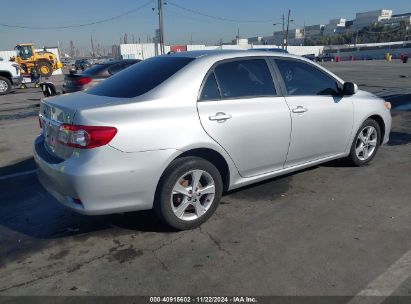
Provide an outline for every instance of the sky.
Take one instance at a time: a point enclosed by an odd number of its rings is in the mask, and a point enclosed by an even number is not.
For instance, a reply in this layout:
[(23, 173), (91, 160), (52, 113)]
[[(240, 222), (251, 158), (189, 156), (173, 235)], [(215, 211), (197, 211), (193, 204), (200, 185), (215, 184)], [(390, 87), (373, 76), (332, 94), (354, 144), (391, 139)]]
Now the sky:
[[(234, 39), (239, 28), (240, 37), (271, 35), (274, 30), (281, 30), (281, 16), (291, 10), (291, 17), (294, 21), (289, 28), (303, 28), (304, 21), (306, 25), (327, 24), (329, 19), (339, 18), (354, 19), (356, 12), (381, 9), (391, 9), (396, 13), (411, 12), (411, 0), (405, 0), (355, 0), (333, 1), (328, 0), (306, 1), (289, 0), (285, 1), (268, 0), (164, 0), (164, 34), (166, 44), (189, 44), (191, 40), (196, 44), (215, 44), (220, 39), (227, 41)], [(90, 49), (90, 35), (101, 45), (107, 47), (120, 41), (126, 32), (130, 43), (132, 39), (146, 41), (148, 35), (153, 36), (158, 24), (158, 12), (151, 9), (157, 6), (157, 0), (82, 0), (59, 1), (53, 0), (42, 0), (33, 5), (33, 0), (22, 0), (16, 1), (0, 0), (0, 24), (15, 25), (30, 27), (61, 27), (82, 24), (115, 17), (131, 10), (136, 10), (131, 13), (111, 21), (88, 26), (63, 29), (25, 29), (0, 26), (0, 50), (12, 50), (17, 43), (32, 42), (39, 47), (60, 45), (67, 50), (71, 39), (79, 49)], [(181, 7), (215, 17), (218, 19), (209, 18), (181, 8)], [(261, 21), (262, 22), (245, 22), (243, 21)], [(232, 21), (222, 20), (217, 18), (227, 19)]]

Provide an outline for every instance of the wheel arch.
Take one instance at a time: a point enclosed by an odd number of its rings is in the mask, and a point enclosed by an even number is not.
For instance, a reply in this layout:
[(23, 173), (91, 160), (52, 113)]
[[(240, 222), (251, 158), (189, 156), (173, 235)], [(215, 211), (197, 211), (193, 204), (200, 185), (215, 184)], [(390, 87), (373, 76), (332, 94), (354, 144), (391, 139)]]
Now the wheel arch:
[(51, 61), (47, 58), (39, 58), (35, 61), (38, 62), (46, 62), (51, 64)]
[(230, 171), (229, 166), (227, 162), (224, 157), (220, 153), (213, 149), (209, 148), (193, 148), (188, 150), (184, 151), (173, 158), (169, 162), (165, 167), (162, 172), (156, 186), (155, 196), (157, 196), (158, 188), (161, 180), (167, 168), (176, 160), (181, 158), (186, 157), (192, 156), (201, 158), (206, 160), (213, 164), (217, 169), (220, 173), (223, 183), (223, 189), (224, 191), (228, 190), (230, 183)]
[(229, 188), (230, 178), (230, 172), (228, 164), (224, 157), (218, 152), (212, 149), (208, 148), (195, 148), (190, 150), (186, 151), (179, 155), (173, 160), (178, 159), (185, 157), (192, 156), (201, 158), (206, 160), (213, 164), (217, 169), (220, 173), (223, 183), (223, 188), (225, 192)]
[(381, 133), (380, 140), (379, 144), (381, 145), (385, 136), (386, 129), (384, 120), (383, 119), (380, 115), (376, 114), (370, 116), (366, 119), (371, 119), (377, 122), (380, 128)]
[(53, 64), (49, 59), (45, 58), (41, 58), (36, 60), (36, 64), (42, 63), (46, 63), (50, 65), (53, 70)]
[(6, 71), (0, 71), (0, 76), (7, 78), (9, 81), (12, 81), (12, 76), (10, 72)]

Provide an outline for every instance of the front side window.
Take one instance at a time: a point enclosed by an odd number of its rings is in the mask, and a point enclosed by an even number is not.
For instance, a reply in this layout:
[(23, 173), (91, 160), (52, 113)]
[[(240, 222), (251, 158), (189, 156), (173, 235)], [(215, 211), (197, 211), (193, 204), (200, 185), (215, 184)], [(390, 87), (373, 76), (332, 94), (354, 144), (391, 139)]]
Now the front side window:
[(92, 88), (86, 91), (86, 93), (95, 95), (122, 98), (130, 98), (142, 95), (153, 89), (162, 83), (188, 64), (195, 59), (194, 58), (182, 57), (175, 57), (160, 56), (150, 58), (121, 71)]
[(209, 100), (213, 100), (220, 99), (220, 95), (219, 91), (214, 72), (213, 72), (208, 75), (208, 76), (205, 82), (204, 83), (200, 97), (201, 102), (202, 101)]
[(276, 92), (271, 74), (266, 62), (264, 59), (253, 59), (249, 60), (244, 60), (232, 61), (219, 64), (214, 70), (221, 92), (221, 98), (225, 99), (246, 97), (267, 96), (271, 96), (276, 95)]
[(277, 59), (276, 63), (285, 84), (288, 95), (300, 96), (303, 95), (339, 95), (340, 90), (337, 82), (325, 73), (309, 64), (294, 60)]

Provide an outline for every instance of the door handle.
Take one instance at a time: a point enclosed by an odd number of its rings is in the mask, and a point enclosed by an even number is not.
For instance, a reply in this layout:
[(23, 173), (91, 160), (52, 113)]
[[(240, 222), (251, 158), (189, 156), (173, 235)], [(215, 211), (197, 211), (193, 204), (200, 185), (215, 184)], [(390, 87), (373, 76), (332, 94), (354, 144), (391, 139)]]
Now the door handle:
[(297, 106), (297, 108), (292, 109), (292, 112), (295, 113), (304, 113), (308, 111), (308, 109), (303, 107), (304, 106)]
[(230, 114), (222, 113), (224, 112), (219, 112), (214, 115), (215, 116), (210, 116), (209, 119), (210, 121), (214, 121), (223, 122), (231, 118), (232, 116)]

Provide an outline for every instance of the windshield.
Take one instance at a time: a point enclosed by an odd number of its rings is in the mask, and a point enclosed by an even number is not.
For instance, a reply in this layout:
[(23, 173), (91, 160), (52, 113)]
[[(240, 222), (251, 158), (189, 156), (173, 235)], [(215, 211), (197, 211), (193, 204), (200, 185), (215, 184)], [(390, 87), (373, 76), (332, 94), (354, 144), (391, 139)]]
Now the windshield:
[(32, 50), (31, 46), (18, 46), (16, 47), (18, 55), (18, 56), (22, 58), (22, 59), (26, 59), (30, 58), (33, 54), (32, 55)]
[(169, 78), (189, 63), (195, 59), (193, 58), (177, 57), (154, 57), (143, 61), (128, 68), (109, 78), (100, 84), (86, 91), (86, 93), (95, 95), (112, 97), (127, 98), (135, 97), (143, 94), (151, 90)]

